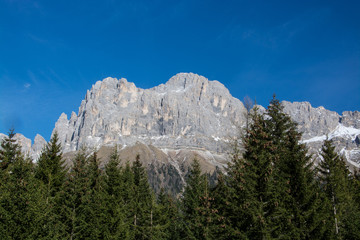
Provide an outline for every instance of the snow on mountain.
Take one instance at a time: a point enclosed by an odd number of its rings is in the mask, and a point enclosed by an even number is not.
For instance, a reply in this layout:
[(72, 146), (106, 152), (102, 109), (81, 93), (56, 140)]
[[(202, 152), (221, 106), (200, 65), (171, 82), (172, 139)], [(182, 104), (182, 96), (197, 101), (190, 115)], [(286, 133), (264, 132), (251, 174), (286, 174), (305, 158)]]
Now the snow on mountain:
[(312, 138), (301, 141), (304, 143), (307, 143), (323, 141), (327, 139), (331, 140), (332, 139), (336, 137), (339, 137), (349, 139), (354, 142), (358, 134), (359, 136), (360, 134), (360, 129), (358, 129), (351, 127), (347, 127), (341, 124), (337, 124), (339, 125), (332, 131), (328, 134), (319, 136), (312, 137)]

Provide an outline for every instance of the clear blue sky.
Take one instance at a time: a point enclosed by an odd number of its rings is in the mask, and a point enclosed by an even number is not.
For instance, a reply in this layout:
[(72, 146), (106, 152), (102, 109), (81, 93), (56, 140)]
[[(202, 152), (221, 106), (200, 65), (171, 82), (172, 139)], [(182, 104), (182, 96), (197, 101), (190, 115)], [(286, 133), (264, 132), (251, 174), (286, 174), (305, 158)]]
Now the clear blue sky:
[(11, 126), (32, 140), (37, 132), (48, 140), (55, 123), (62, 112), (69, 114), (73, 111), (77, 112), (86, 91), (97, 81), (109, 76), (119, 78), (124, 77), (142, 88), (149, 88), (165, 82), (178, 72), (193, 72), (203, 75), (211, 80), (219, 80), (229, 89), (232, 95), (240, 99), (247, 95), (266, 107), (274, 92), (280, 100), (297, 101), (309, 101), (314, 107), (321, 106), (340, 113), (346, 110), (360, 110), (360, 1), (315, 1), (255, 1), (208, 1), (172, 1), (168, 0), (124, 1), (107, 0), (97, 1), (56, 1), (0, 0), (0, 132), (7, 133)]

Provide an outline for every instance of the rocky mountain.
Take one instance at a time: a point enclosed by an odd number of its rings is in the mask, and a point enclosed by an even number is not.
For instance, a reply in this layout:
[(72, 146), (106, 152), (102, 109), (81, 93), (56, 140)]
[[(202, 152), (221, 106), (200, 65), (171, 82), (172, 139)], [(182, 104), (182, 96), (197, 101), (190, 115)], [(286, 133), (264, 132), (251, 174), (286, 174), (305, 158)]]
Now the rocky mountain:
[[(168, 186), (179, 191), (183, 185), (188, 166), (194, 157), (199, 158), (204, 172), (214, 173), (215, 168), (221, 168), (226, 164), (231, 147), (231, 139), (239, 135), (246, 122), (246, 110), (242, 102), (231, 95), (224, 85), (217, 81), (210, 81), (204, 77), (193, 73), (179, 73), (165, 83), (150, 89), (137, 88), (134, 83), (129, 82), (125, 79), (107, 78), (94, 84), (87, 92), (77, 114), (73, 112), (69, 118), (64, 112), (56, 123), (53, 132), (57, 131), (62, 144), (65, 155), (69, 156), (83, 146), (100, 152), (104, 163), (115, 144), (120, 148), (120, 152), (123, 162), (135, 160), (135, 154), (140, 153), (140, 158), (148, 168), (150, 181), (156, 190), (161, 186)], [(322, 107), (314, 108), (307, 102), (289, 102), (283, 101), (284, 109), (299, 125), (299, 129), (303, 134), (303, 142), (308, 145), (316, 160), (323, 141), (328, 137), (335, 140), (338, 150), (345, 155), (350, 167), (360, 168), (360, 112), (345, 112), (341, 115), (335, 112), (327, 110)], [(29, 154), (35, 158), (46, 141), (41, 136), (37, 135), (33, 143), (21, 135), (17, 135), (18, 140)]]
[[(41, 151), (46, 144), (47, 143), (45, 139), (40, 135), (38, 134), (36, 135), (33, 144), (31, 140), (27, 138), (23, 135), (19, 133), (16, 133), (14, 137), (19, 144), (21, 145), (23, 153), (33, 159), (38, 159), (41, 153)], [(0, 133), (0, 143), (7, 135)]]

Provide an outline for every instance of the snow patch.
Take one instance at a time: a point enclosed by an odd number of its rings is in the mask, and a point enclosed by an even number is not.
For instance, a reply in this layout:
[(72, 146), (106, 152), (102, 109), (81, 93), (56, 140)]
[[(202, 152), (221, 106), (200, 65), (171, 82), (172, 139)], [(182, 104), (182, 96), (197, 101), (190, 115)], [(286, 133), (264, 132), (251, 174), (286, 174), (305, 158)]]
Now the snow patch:
[(335, 129), (326, 136), (327, 135), (318, 136), (305, 140), (301, 141), (304, 143), (308, 143), (313, 142), (323, 141), (327, 139), (327, 138), (330, 139), (337, 137), (342, 137), (351, 139), (353, 141), (355, 140), (356, 136), (360, 134), (360, 129), (358, 129), (351, 127), (345, 127), (344, 125), (340, 124), (335, 128)]

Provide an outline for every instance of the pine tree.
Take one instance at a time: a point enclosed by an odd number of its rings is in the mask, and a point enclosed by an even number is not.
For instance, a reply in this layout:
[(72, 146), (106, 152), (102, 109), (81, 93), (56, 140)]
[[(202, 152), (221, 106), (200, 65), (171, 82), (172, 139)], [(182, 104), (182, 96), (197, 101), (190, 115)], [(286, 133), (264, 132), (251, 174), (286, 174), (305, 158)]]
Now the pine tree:
[(345, 230), (344, 239), (360, 239), (360, 176), (359, 174), (356, 170), (350, 177), (350, 193), (352, 197), (352, 201), (348, 203), (350, 204), (345, 224), (346, 228)]
[(105, 239), (129, 239), (129, 227), (125, 221), (125, 213), (127, 209), (125, 204), (124, 195), (126, 188), (130, 188), (132, 185), (125, 185), (124, 180), (122, 169), (119, 165), (120, 165), (119, 156), (116, 146), (113, 152), (110, 157), (109, 161), (105, 167), (104, 188), (105, 197), (106, 217), (106, 222)]
[(64, 164), (64, 160), (62, 158), (61, 145), (59, 142), (58, 135), (56, 131), (51, 139), (43, 149), (40, 156), (35, 169), (35, 176), (42, 184), (45, 191), (44, 195), (47, 212), (44, 215), (43, 231), (47, 234), (49, 238), (57, 238), (62, 230), (62, 224), (59, 215), (60, 210), (58, 202), (59, 198), (59, 193), (65, 181), (66, 171)]
[(70, 171), (64, 184), (63, 189), (60, 194), (60, 202), (59, 200), (61, 211), (61, 221), (64, 226), (64, 230), (62, 238), (71, 239), (79, 239), (83, 238), (86, 231), (90, 224), (86, 220), (86, 216), (83, 214), (87, 198), (86, 198), (89, 190), (88, 187), (88, 179), (86, 165), (86, 161), (85, 150), (83, 149), (78, 152), (73, 162), (73, 165)]
[(185, 235), (188, 239), (211, 239), (212, 233), (212, 216), (211, 212), (212, 202), (210, 195), (209, 183), (206, 176), (201, 174), (200, 164), (196, 158), (193, 162), (190, 168), (188, 177), (186, 180), (186, 186), (183, 194), (182, 203), (183, 220), (184, 222), (183, 226)]
[[(255, 203), (255, 196), (253, 193), (255, 192), (256, 174), (253, 163), (244, 159), (241, 155), (238, 140), (234, 144), (234, 151), (231, 160), (228, 164), (226, 180), (222, 189), (220, 190), (225, 192), (224, 201), (220, 206), (221, 211), (225, 213), (228, 224), (227, 229), (230, 238), (239, 239), (248, 239), (247, 235), (252, 225), (253, 227), (253, 220), (256, 219), (252, 204), (250, 203)], [(250, 117), (254, 118), (255, 114)]]
[(267, 110), (267, 113), (269, 117), (266, 121), (270, 129), (273, 143), (276, 149), (274, 153), (276, 156), (275, 168), (276, 174), (276, 184), (280, 186), (283, 190), (281, 198), (281, 205), (286, 209), (285, 216), (288, 224), (284, 225), (287, 235), (294, 239), (320, 239), (325, 229), (324, 220), (326, 219), (323, 200), (324, 200), (320, 192), (319, 186), (315, 179), (315, 174), (311, 157), (308, 153), (305, 144), (300, 144), (301, 135), (297, 130), (297, 124), (291, 120), (291, 118), (283, 112), (283, 107), (279, 101), (274, 96)]
[(64, 164), (64, 160), (62, 158), (61, 145), (59, 141), (57, 132), (55, 132), (49, 143), (43, 149), (39, 159), (37, 165), (35, 172), (35, 177), (39, 179), (44, 185), (46, 189), (46, 195), (47, 203), (51, 202), (55, 196), (60, 190), (60, 189), (64, 183), (65, 179), (66, 171)]
[(232, 235), (231, 228), (231, 222), (229, 221), (231, 214), (234, 210), (230, 205), (230, 189), (228, 185), (226, 176), (220, 171), (219, 171), (217, 179), (217, 183), (211, 191), (211, 196), (213, 200), (213, 225), (215, 226), (213, 230), (213, 234), (215, 239), (231, 239)]
[(154, 197), (151, 191), (148, 181), (147, 175), (143, 166), (140, 161), (140, 157), (138, 154), (131, 168), (133, 175), (132, 195), (132, 199), (130, 205), (130, 213), (133, 219), (132, 230), (134, 234), (134, 239), (151, 239), (154, 234), (153, 218), (154, 212)]
[(20, 154), (16, 154), (7, 167), (8, 171), (4, 173), (2, 181), (5, 181), (0, 187), (0, 239), (40, 239), (45, 237), (42, 227), (43, 219), (46, 212), (46, 207), (44, 199), (42, 196), (44, 193), (43, 189), (39, 183), (34, 177), (33, 170), (33, 165), (30, 159), (26, 159)]
[(14, 129), (10, 129), (10, 130), (7, 137), (1, 142), (0, 153), (0, 167), (1, 173), (7, 169), (9, 165), (15, 161), (17, 157), (21, 155), (21, 147), (17, 144), (15, 138), (14, 140), (15, 134)]
[(106, 202), (105, 204), (106, 195), (103, 188), (104, 184), (104, 180), (101, 171), (99, 167), (99, 162), (96, 151), (87, 159), (85, 168), (87, 177), (86, 188), (87, 190), (84, 198), (82, 210), (82, 214), (87, 226), (82, 233), (82, 238), (91, 239), (105, 239), (106, 225)]
[(263, 116), (258, 114), (256, 108), (252, 116), (252, 123), (249, 127), (248, 133), (243, 140), (245, 151), (243, 155), (243, 179), (246, 181), (242, 183), (244, 189), (243, 192), (244, 197), (242, 203), (244, 208), (250, 215), (245, 223), (249, 224), (245, 231), (250, 239), (261, 239), (284, 238), (284, 228), (286, 228), (286, 221), (284, 218), (284, 209), (280, 201), (283, 189), (278, 183), (276, 166), (278, 158), (276, 154), (276, 146), (274, 142), (271, 130)]
[(181, 234), (180, 230), (181, 228), (180, 221), (180, 217), (177, 204), (175, 200), (171, 196), (171, 195), (165, 192), (164, 188), (161, 188), (159, 195), (158, 194), (157, 204), (154, 211), (154, 229), (155, 229), (153, 237), (155, 239), (181, 239)]
[(349, 190), (349, 175), (350, 173), (345, 164), (342, 158), (336, 153), (335, 148), (331, 140), (325, 140), (322, 150), (321, 157), (322, 155), (322, 160), (319, 164), (319, 170), (321, 178), (323, 189), (326, 195), (332, 206), (329, 210), (331, 214), (330, 222), (332, 238), (337, 239), (345, 239), (346, 231), (348, 227), (346, 223), (349, 216), (349, 211), (352, 204), (352, 198), (351, 194)]

